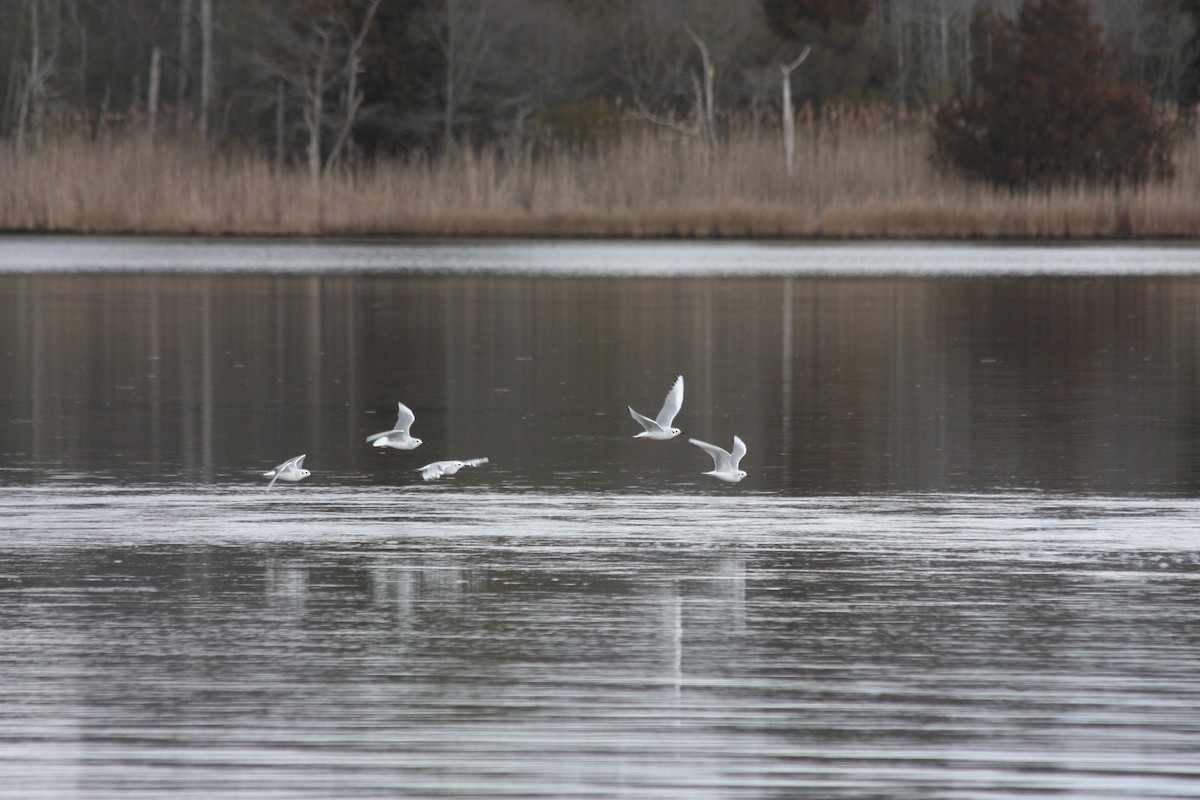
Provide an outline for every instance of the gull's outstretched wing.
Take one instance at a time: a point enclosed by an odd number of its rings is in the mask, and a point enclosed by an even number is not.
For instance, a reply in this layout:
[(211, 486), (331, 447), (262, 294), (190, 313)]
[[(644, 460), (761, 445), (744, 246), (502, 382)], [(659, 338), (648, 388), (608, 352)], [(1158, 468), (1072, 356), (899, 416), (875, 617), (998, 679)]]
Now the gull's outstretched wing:
[(398, 414), (395, 429), (408, 434), (411, 426), (415, 420), (415, 414), (402, 402), (398, 402)]
[(440, 478), (444, 475), (444, 467), (451, 462), (440, 461), (431, 463), (417, 469), (421, 473), (424, 480), (428, 481)]
[(731, 458), (730, 453), (719, 447), (697, 439), (689, 439), (688, 442), (707, 452), (714, 459), (714, 471), (720, 472), (731, 470)]
[(291, 458), (279, 465), (275, 469), (263, 474), (266, 476), (271, 476), (271, 480), (267, 488), (272, 488), (278, 479), (284, 474), (293, 471), (299, 471), (302, 467), (306, 454)]
[(663, 429), (669, 429), (675, 417), (681, 409), (684, 395), (684, 381), (683, 376), (679, 375), (666, 397), (663, 405), (655, 421), (658, 426)]
[(627, 406), (632, 418), (645, 428), (646, 431), (661, 431), (662, 427), (656, 421), (642, 415), (636, 411), (631, 406)]
[(733, 471), (739, 470), (739, 464), (742, 457), (746, 454), (747, 450), (745, 443), (736, 434), (733, 439), (733, 449), (730, 458), (730, 465)]

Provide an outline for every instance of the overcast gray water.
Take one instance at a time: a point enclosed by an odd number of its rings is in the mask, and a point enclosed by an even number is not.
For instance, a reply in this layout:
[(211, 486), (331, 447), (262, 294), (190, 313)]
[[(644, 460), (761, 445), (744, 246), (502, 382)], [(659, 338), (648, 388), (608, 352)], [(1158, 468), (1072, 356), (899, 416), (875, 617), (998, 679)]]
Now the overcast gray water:
[[(0, 798), (660, 797), (665, 798), (1179, 798), (1200, 796), (1200, 429), (1200, 278), (1190, 249), (552, 244), (468, 246), (24, 239), (0, 243)], [(688, 381), (678, 440), (639, 441), (625, 405), (653, 414), (677, 373)], [(730, 486), (701, 475), (713, 464), (686, 436), (728, 445), (734, 433), (747, 440), (746, 481)], [(398, 399), (414, 408), (418, 450), (381, 452), (363, 440), (392, 423)], [(431, 460), (480, 456), (492, 462), (428, 484), (415, 470)], [(268, 490), (260, 472), (302, 452), (313, 476)]]

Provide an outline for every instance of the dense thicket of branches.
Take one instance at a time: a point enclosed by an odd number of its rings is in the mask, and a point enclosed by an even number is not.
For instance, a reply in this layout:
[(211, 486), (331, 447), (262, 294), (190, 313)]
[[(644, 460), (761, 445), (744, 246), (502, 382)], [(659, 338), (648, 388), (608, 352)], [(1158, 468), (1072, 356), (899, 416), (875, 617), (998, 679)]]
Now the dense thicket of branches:
[(945, 159), (968, 173), (1010, 188), (1062, 185), (1078, 181), (1112, 183), (1138, 182), (1170, 173), (1171, 136), (1168, 124), (1156, 113), (1146, 90), (1116, 83), (1116, 59), (1102, 41), (1100, 28), (1091, 21), (1086, 0), (1029, 0), (1015, 20), (987, 11), (978, 12), (975, 27), (977, 53), (972, 66), (974, 89), (966, 98), (942, 105), (936, 116), (935, 144)]
[[(6, 0), (0, 34), (0, 136), (27, 150), (62, 128), (96, 137), (118, 128), (138, 128), (154, 116), (158, 133), (201, 137), (212, 149), (251, 147), (319, 171), (379, 154), (442, 150), (470, 140), (521, 148), (548, 137), (576, 141), (608, 136), (633, 115), (688, 132), (683, 124), (709, 93), (718, 118), (732, 114), (778, 114), (780, 68), (811, 46), (811, 55), (790, 77), (796, 106), (880, 101), (928, 108), (1001, 76), (970, 70), (981, 54), (969, 30), (976, 7), (985, 4), (1014, 17), (1021, 0), (465, 0), (15, 0)], [(1092, 0), (1091, 9), (1109, 46), (1118, 47), (1114, 76), (1149, 84), (1158, 102), (1200, 101), (1200, 0)]]
[(1181, 104), (1193, 109), (1200, 103), (1200, 0), (1180, 0), (1180, 6), (1187, 16), (1190, 24), (1181, 26), (1182, 33), (1180, 35), (1183, 41), (1182, 56), (1179, 60), (1179, 88), (1175, 95)]

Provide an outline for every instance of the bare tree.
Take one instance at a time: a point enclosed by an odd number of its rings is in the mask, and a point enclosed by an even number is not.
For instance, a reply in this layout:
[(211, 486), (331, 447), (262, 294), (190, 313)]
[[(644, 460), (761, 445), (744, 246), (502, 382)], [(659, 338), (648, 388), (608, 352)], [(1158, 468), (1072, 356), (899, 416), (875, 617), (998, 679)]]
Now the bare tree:
[(492, 21), (487, 0), (427, 0), (423, 27), (442, 55), (444, 72), (440, 88), (442, 137), (446, 149), (453, 148), (455, 128), (463, 109), (473, 102), (493, 41)]
[(19, 154), (24, 154), (28, 136), (32, 135), (35, 149), (40, 148), (47, 99), (50, 95), (50, 83), (57, 70), (57, 58), (60, 39), (60, 20), (56, 17), (49, 20), (50, 31), (43, 30), (42, 0), (29, 0), (28, 4), (30, 27), (30, 50), (18, 115), (16, 142)]
[(343, 104), (341, 125), (328, 158), (326, 169), (333, 169), (338, 163), (364, 98), (358, 86), (358, 81), (361, 70), (361, 50), (375, 16), (382, 0), (371, 0), (358, 32), (351, 42), (345, 59), (344, 74), (346, 85)]
[[(894, 65), (891, 80), (893, 101), (898, 104), (909, 101), (924, 103), (940, 101), (951, 91), (968, 87), (970, 82), (971, 43), (970, 26), (975, 10), (984, 0), (879, 0), (880, 6), (876, 21), (883, 27), (882, 38), (889, 42)], [(1010, 4), (1013, 0), (986, 0), (995, 9)]]
[[(354, 30), (350, 19), (328, 8), (318, 9), (303, 19), (295, 20), (289, 28), (277, 30), (277, 46), (262, 68), (271, 79), (276, 91), (276, 141), (277, 159), (282, 151), (284, 87), (299, 99), (306, 140), (306, 159), (313, 182), (318, 185), (323, 174), (338, 165), (347, 146), (363, 100), (359, 82), (362, 69), (362, 49), (382, 0), (370, 0)], [(329, 148), (325, 146), (325, 131), (332, 133), (333, 143)]]
[(493, 14), (487, 27), (490, 39), (471, 110), (492, 134), (502, 136), (509, 154), (519, 152), (535, 127), (527, 124), (540, 112), (559, 106), (572, 106), (582, 98), (594, 95), (602, 84), (593, 73), (589, 76), (580, 65), (588, 58), (587, 23), (581, 24), (564, 4), (555, 0), (505, 0), (503, 16)]
[(640, 112), (660, 114), (681, 95), (687, 93), (689, 84), (687, 60), (682, 54), (686, 44), (678, 18), (668, 15), (668, 8), (660, 4), (636, 2), (621, 8), (613, 30), (609, 35), (611, 52), (608, 58), (620, 91), (639, 108)]
[(795, 114), (792, 101), (790, 74), (804, 62), (811, 52), (811, 46), (806, 46), (797, 58), (787, 64), (779, 64), (782, 75), (782, 113), (785, 159), (786, 172), (790, 177), (793, 173), (794, 167), (795, 132)]
[(31, 114), (31, 107), (36, 108), (44, 92), (44, 80), (41, 57), (40, 5), (39, 0), (31, 0), (28, 4), (30, 19), (30, 55), (24, 90), (22, 94), (17, 130), (17, 146), (19, 155), (23, 155), (26, 142), (26, 130)]
[(689, 24), (684, 23), (682, 28), (698, 49), (701, 59), (701, 70), (698, 75), (693, 69), (689, 76), (691, 86), (690, 113), (686, 118), (678, 119), (668, 108), (665, 113), (648, 108), (640, 99), (635, 99), (636, 110), (628, 114), (629, 118), (644, 120), (669, 129), (686, 138), (699, 138), (712, 150), (716, 149), (718, 142), (715, 105), (716, 68), (707, 43)]

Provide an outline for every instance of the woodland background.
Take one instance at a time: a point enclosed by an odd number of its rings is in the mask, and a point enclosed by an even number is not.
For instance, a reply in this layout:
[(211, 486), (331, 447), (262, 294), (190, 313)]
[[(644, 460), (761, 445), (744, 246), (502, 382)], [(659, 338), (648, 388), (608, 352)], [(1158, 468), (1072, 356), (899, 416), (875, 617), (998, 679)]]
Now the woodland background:
[[(332, 233), (694, 236), (1125, 237), (1195, 236), (1200, 229), (1200, 155), (1193, 114), (1200, 97), (1200, 0), (1094, 0), (1089, 7), (1124, 81), (1144, 86), (1176, 131), (1174, 178), (1140, 186), (1067, 185), (1016, 192), (973, 182), (938, 163), (929, 140), (933, 110), (972, 89), (972, 63), (988, 45), (971, 29), (984, 0), (105, 0), (0, 0), (0, 229), (98, 232)], [(986, 7), (1015, 18), (1022, 0), (994, 0)]]

